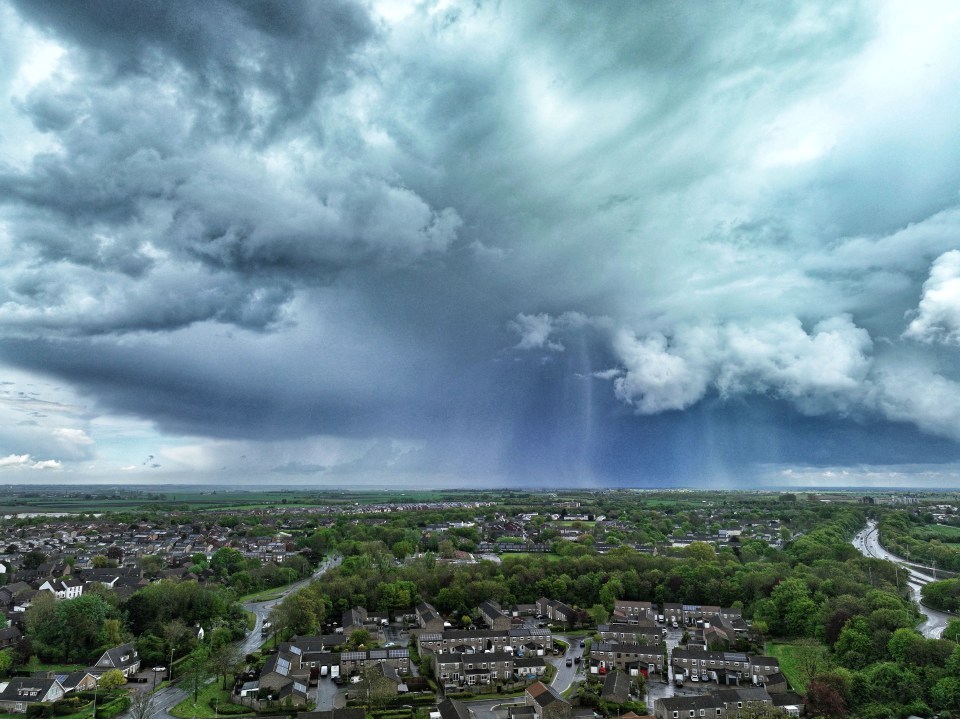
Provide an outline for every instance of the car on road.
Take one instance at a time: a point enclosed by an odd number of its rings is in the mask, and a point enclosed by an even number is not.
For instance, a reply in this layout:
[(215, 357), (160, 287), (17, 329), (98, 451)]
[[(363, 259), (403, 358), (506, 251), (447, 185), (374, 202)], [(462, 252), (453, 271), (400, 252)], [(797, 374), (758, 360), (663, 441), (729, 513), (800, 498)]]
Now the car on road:
[(573, 659), (573, 660), (575, 664), (579, 664), (581, 662), (581, 658), (582, 657), (578, 656)]
[(582, 639), (579, 643), (579, 647), (581, 648), (585, 648), (585, 641), (583, 640)]
[(566, 666), (568, 667), (572, 667), (573, 665), (573, 660), (570, 658), (569, 657), (566, 661)]

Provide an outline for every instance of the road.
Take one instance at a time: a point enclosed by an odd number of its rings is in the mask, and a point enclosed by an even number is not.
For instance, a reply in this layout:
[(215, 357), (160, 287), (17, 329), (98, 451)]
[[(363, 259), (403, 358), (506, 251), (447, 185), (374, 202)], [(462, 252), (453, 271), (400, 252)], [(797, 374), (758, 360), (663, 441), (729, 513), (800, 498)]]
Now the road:
[(927, 619), (916, 628), (927, 638), (939, 638), (953, 616), (949, 614), (932, 609), (920, 604), (921, 597), (920, 590), (925, 584), (935, 580), (934, 574), (923, 571), (903, 558), (892, 554), (886, 550), (880, 545), (876, 523), (871, 520), (864, 529), (853, 538), (853, 545), (865, 556), (881, 559), (892, 562), (904, 570), (914, 600), (918, 603), (921, 612)]
[(550, 685), (560, 694), (566, 691), (574, 682), (577, 678), (578, 674), (584, 671), (583, 664), (574, 662), (570, 667), (565, 666), (567, 659), (574, 660), (578, 657), (582, 658), (584, 649), (580, 647), (580, 637), (571, 638), (564, 635), (556, 635), (554, 638), (568, 644), (569, 648), (565, 654), (556, 657), (552, 656), (545, 658), (556, 667), (556, 673)]
[[(312, 581), (319, 578), (326, 572), (339, 565), (341, 561), (341, 557), (332, 557), (325, 560), (313, 575), (288, 586), (279, 592), (277, 599), (264, 602), (249, 602), (242, 604), (245, 610), (252, 612), (256, 615), (256, 623), (253, 629), (242, 642), (240, 646), (245, 654), (251, 654), (259, 649), (263, 641), (261, 634), (262, 627), (274, 606), (284, 598), (308, 585)], [(174, 686), (169, 686), (154, 692), (151, 719), (175, 719), (168, 711), (189, 696), (186, 692)], [(129, 719), (129, 712), (120, 715), (122, 719)], [(328, 682), (335, 688), (333, 682)]]
[(332, 557), (325, 560), (313, 575), (288, 586), (281, 591), (278, 599), (262, 602), (248, 602), (243, 604), (244, 609), (255, 614), (256, 618), (255, 626), (242, 644), (244, 654), (252, 654), (259, 649), (264, 640), (261, 633), (263, 625), (273, 608), (287, 596), (305, 587), (312, 581), (318, 579), (329, 570), (339, 565), (341, 561), (341, 557)]

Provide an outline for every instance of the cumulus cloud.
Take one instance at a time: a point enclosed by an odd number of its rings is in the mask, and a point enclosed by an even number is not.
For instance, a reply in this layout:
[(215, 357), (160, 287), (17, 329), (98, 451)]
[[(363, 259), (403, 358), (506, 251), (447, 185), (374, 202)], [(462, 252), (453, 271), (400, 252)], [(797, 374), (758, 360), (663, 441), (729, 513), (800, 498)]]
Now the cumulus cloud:
[(915, 315), (904, 333), (904, 337), (928, 343), (937, 341), (953, 344), (960, 344), (960, 251), (952, 250), (939, 256), (930, 268), (929, 278), (924, 282), (922, 295)]
[(88, 436), (84, 430), (76, 428), (57, 428), (53, 430), (54, 437), (67, 444), (85, 446), (87, 446), (95, 444), (94, 440)]
[(16, 455), (12, 454), (5, 457), (0, 458), (0, 468), (8, 469), (25, 468), (36, 470), (43, 470), (58, 469), (62, 468), (62, 463), (58, 460), (51, 459), (45, 460), (36, 460), (29, 455)]
[(562, 344), (549, 339), (554, 330), (554, 319), (546, 314), (531, 315), (520, 313), (509, 325), (513, 331), (520, 335), (520, 339), (516, 347), (520, 349), (539, 349), (544, 348), (555, 351), (562, 351), (564, 348)]
[(801, 411), (814, 414), (830, 411), (841, 411), (858, 402), (857, 398), (870, 369), (872, 343), (867, 331), (855, 326), (849, 317), (836, 317), (820, 322), (808, 333), (796, 318), (750, 326), (736, 325), (682, 327), (669, 342), (661, 333), (639, 338), (624, 330), (617, 334), (613, 344), (626, 372), (614, 381), (616, 396), (645, 414), (684, 409), (701, 400), (710, 388), (723, 397), (751, 394), (769, 394), (793, 402)]

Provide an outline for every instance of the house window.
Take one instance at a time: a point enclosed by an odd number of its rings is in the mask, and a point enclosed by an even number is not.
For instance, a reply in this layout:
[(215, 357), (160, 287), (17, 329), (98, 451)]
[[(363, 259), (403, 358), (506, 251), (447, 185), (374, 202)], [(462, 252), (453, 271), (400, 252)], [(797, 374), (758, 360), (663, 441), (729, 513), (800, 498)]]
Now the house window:
[(674, 711), (673, 714), (673, 719), (678, 719), (679, 715), (679, 713), (678, 711)]

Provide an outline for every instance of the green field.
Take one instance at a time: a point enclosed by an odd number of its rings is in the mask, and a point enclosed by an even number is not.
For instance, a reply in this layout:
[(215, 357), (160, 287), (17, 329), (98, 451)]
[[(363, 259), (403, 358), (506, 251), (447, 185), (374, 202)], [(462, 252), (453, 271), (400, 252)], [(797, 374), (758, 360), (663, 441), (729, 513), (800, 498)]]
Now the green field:
[[(230, 703), (230, 690), (221, 690), (219, 681), (215, 681), (202, 688), (198, 695), (198, 699), (195, 704), (191, 695), (170, 710), (170, 714), (181, 719), (214, 719), (214, 717), (221, 716), (218, 711), (220, 705), (226, 706)], [(252, 715), (256, 713), (252, 709), (241, 716)], [(219, 700), (215, 707), (210, 705), (214, 700)], [(230, 716), (239, 716), (231, 713)]]
[[(781, 671), (786, 677), (793, 690), (801, 694), (805, 693), (807, 687), (802, 679), (803, 674), (798, 663), (798, 652), (808, 650), (807, 646), (801, 647), (794, 644), (771, 642), (766, 644), (766, 653), (779, 660)], [(821, 647), (825, 655), (827, 647)]]
[(515, 558), (521, 558), (527, 560), (533, 558), (545, 559), (549, 561), (559, 561), (563, 558), (559, 555), (550, 553), (534, 552), (508, 552), (500, 555), (502, 561)]
[(946, 525), (928, 524), (917, 530), (923, 534), (930, 534), (935, 535), (947, 541), (955, 542), (960, 541), (960, 527)]

